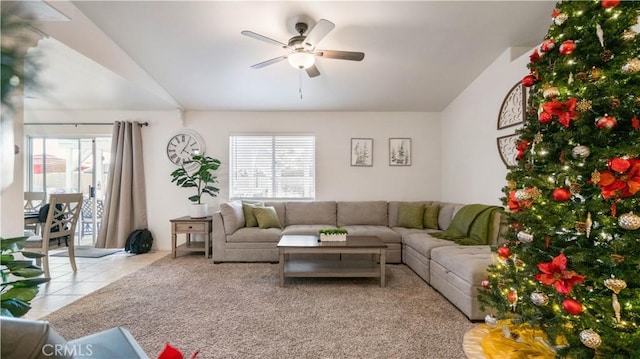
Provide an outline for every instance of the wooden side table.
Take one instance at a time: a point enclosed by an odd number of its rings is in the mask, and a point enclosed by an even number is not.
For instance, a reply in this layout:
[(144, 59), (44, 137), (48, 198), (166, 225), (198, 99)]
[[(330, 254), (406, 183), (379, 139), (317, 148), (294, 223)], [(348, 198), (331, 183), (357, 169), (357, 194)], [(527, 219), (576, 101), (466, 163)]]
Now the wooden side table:
[[(170, 219), (172, 232), (171, 240), (172, 244), (172, 258), (176, 258), (178, 251), (191, 252), (200, 252), (204, 251), (206, 258), (209, 258), (212, 236), (212, 216), (201, 218), (192, 218), (188, 216), (184, 216), (182, 217)], [(205, 242), (191, 242), (191, 234), (205, 234)], [(186, 242), (177, 246), (177, 234), (186, 234)]]

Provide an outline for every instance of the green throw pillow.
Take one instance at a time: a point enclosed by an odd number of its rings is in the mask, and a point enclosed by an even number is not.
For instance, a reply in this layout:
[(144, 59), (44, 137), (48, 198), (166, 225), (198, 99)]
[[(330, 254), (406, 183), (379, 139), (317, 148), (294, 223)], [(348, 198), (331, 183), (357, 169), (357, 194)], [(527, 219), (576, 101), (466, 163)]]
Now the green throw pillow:
[(438, 220), (439, 210), (440, 208), (438, 204), (430, 206), (425, 206), (424, 217), (424, 228), (429, 229), (438, 229)]
[(274, 207), (256, 207), (252, 209), (257, 221), (258, 227), (262, 229), (271, 228), (282, 228), (276, 211)]
[(399, 205), (398, 218), (398, 226), (401, 227), (417, 229), (423, 229), (423, 219), (425, 207), (422, 205), (418, 205), (403, 203)]
[(253, 212), (253, 208), (258, 207), (264, 207), (264, 203), (260, 202), (252, 203), (248, 203), (244, 202), (242, 203), (243, 207), (243, 210), (245, 218), (245, 226), (248, 227), (257, 227), (258, 223), (256, 218)]

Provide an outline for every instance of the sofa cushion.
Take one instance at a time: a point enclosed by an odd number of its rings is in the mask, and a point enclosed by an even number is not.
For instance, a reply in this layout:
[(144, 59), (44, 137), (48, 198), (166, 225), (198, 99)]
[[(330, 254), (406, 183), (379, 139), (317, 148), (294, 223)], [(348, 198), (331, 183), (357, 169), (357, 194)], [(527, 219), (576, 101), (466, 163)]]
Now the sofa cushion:
[(264, 204), (269, 207), (274, 207), (277, 213), (279, 221), (282, 226), (286, 225), (285, 224), (286, 214), (285, 216), (286, 211), (285, 202), (281, 201), (265, 201)]
[(402, 240), (403, 244), (412, 248), (416, 251), (424, 256), (428, 259), (432, 258), (431, 257), (431, 251), (435, 248), (447, 246), (456, 246), (455, 242), (447, 240), (436, 238), (431, 236), (427, 233), (411, 233), (404, 236)]
[(486, 270), (493, 261), (492, 257), (492, 253), (489, 245), (465, 246), (454, 245), (450, 246), (434, 248), (431, 252), (431, 260), (437, 263), (471, 286), (478, 286), (487, 274)]
[(298, 202), (291, 201), (285, 203), (286, 211), (286, 218), (285, 222), (287, 226), (294, 225), (315, 225), (336, 226), (336, 201)]
[(233, 233), (240, 228), (245, 227), (245, 221), (243, 209), (242, 202), (238, 200), (234, 201), (226, 202), (220, 204), (220, 211), (222, 215), (224, 224), (225, 232), (228, 235)]
[(355, 201), (351, 202), (337, 202), (337, 225), (341, 227), (343, 226), (356, 225), (365, 225), (388, 226), (387, 203), (386, 201)]
[(253, 212), (256, 218), (258, 223), (258, 227), (262, 229), (275, 228), (283, 228), (279, 220), (277, 213), (274, 207), (254, 207)]
[(403, 204), (425, 205), (430, 205), (433, 203), (430, 201), (413, 201), (409, 202), (403, 201), (388, 201), (388, 227), (398, 227), (398, 213), (400, 205)]
[(398, 215), (398, 226), (407, 228), (422, 229), (423, 225), (425, 207), (424, 205), (420, 205), (404, 203), (399, 206)]
[(319, 235), (319, 230), (325, 228), (329, 228), (325, 225), (313, 225), (289, 225), (284, 228), (281, 235)]
[(429, 205), (425, 206), (424, 210), (423, 223), (424, 228), (431, 229), (438, 229), (438, 218), (440, 207), (437, 203), (433, 205)]
[(245, 219), (245, 226), (248, 227), (257, 227), (258, 225), (257, 220), (254, 213), (253, 212), (253, 208), (258, 207), (264, 207), (264, 203), (262, 202), (248, 202), (242, 201), (243, 207), (243, 211)]
[(385, 226), (361, 225), (353, 225), (351, 226), (343, 226), (348, 232), (348, 236), (376, 236), (386, 243), (402, 243), (402, 238), (400, 234)]
[(447, 203), (439, 203), (438, 224), (439, 229), (444, 230), (448, 229), (455, 214), (458, 210), (464, 206), (463, 204)]
[(282, 230), (278, 228), (261, 229), (258, 227), (243, 227), (231, 235), (227, 235), (227, 242), (234, 243), (278, 243), (282, 234)]

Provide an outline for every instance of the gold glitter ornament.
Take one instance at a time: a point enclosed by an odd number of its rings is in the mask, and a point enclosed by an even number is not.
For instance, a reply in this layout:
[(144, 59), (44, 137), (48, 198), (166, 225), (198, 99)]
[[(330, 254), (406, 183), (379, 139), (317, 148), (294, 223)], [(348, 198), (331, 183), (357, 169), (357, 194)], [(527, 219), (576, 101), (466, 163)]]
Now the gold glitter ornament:
[(564, 13), (561, 13), (557, 15), (553, 20), (556, 25), (560, 26), (568, 19), (568, 15)]
[(531, 187), (533, 188), (528, 188), (527, 190), (531, 199), (536, 199), (541, 196), (542, 193), (541, 192), (537, 187)]
[(549, 99), (554, 98), (560, 94), (559, 90), (557, 87), (553, 86), (547, 86), (545, 89), (543, 86), (543, 94), (544, 98)]
[(621, 320), (621, 313), (620, 315), (621, 307), (616, 294), (619, 294), (619, 292), (627, 287), (626, 281), (620, 279), (616, 279), (612, 274), (610, 278), (605, 280), (604, 283), (606, 287), (614, 292), (612, 295), (612, 306), (614, 310), (615, 317), (616, 323), (620, 324)]
[(590, 236), (591, 230), (593, 223), (591, 215), (591, 212), (588, 212), (586, 222), (585, 220), (586, 230), (586, 237), (589, 238)]
[(626, 230), (635, 230), (640, 229), (640, 216), (637, 215), (632, 212), (628, 212), (630, 213), (622, 214), (618, 219), (618, 223), (620, 227)]
[(602, 343), (602, 339), (601, 339), (600, 335), (591, 329), (587, 329), (580, 332), (579, 336), (582, 343), (589, 348), (593, 349), (597, 349)]
[(510, 189), (515, 189), (517, 185), (517, 183), (516, 182), (512, 180), (508, 180), (507, 183), (507, 187)]
[(575, 146), (572, 150), (572, 157), (575, 159), (582, 159), (587, 158), (590, 154), (590, 148), (586, 146), (582, 145), (577, 145), (579, 146)]
[(514, 195), (517, 201), (525, 201), (531, 198), (530, 197), (528, 190), (527, 192), (527, 189), (518, 189), (515, 193)]
[(521, 231), (517, 233), (517, 237), (519, 241), (526, 243), (529, 243), (533, 241), (534, 237), (533, 235), (522, 231)]
[(600, 172), (596, 170), (595, 169), (593, 173), (592, 171), (591, 181), (595, 184), (596, 184), (600, 182)]
[(640, 59), (637, 58), (629, 60), (622, 68), (622, 71), (630, 74), (634, 74), (638, 72), (640, 72)]
[(588, 111), (592, 109), (592, 101), (584, 99), (581, 99), (576, 105), (576, 110), (579, 112), (583, 113)]
[(625, 41), (630, 41), (634, 39), (637, 34), (638, 33), (632, 30), (625, 30), (621, 36), (621, 38)]
[(575, 227), (576, 231), (580, 233), (582, 233), (586, 231), (586, 223), (584, 222), (576, 222)]
[(549, 300), (548, 296), (545, 293), (537, 291), (535, 291), (531, 293), (530, 298), (533, 304), (537, 306), (545, 306), (548, 304)]
[(612, 290), (615, 294), (619, 294), (619, 292), (627, 287), (627, 285), (625, 281), (620, 279), (615, 278), (612, 274), (611, 278), (604, 280), (604, 284), (608, 289)]

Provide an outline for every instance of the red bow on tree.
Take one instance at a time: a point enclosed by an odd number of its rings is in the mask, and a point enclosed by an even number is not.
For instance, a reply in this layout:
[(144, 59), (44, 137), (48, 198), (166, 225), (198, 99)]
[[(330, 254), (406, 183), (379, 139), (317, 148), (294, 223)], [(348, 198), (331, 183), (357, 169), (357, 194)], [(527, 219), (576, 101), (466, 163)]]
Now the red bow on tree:
[(574, 120), (578, 118), (578, 114), (576, 112), (576, 98), (572, 98), (564, 102), (553, 100), (542, 105), (544, 112), (543, 112), (555, 117), (561, 125), (562, 124), (566, 128), (568, 128), (571, 120)]
[(566, 270), (567, 263), (568, 261), (563, 252), (558, 255), (551, 262), (541, 263), (537, 265), (541, 273), (535, 275), (535, 279), (544, 284), (552, 286), (560, 293), (568, 296), (571, 291), (573, 286), (576, 284), (584, 281), (585, 277), (579, 275), (575, 272)]
[(611, 170), (601, 171), (594, 182), (601, 188), (603, 198), (607, 199), (613, 197), (619, 197), (623, 198), (632, 196), (640, 191), (640, 159), (629, 159), (615, 158), (608, 163)]
[(518, 152), (516, 158), (517, 160), (521, 160), (523, 158), (524, 154), (524, 152), (528, 149), (529, 145), (529, 142), (526, 140), (520, 140), (517, 145), (516, 148)]

